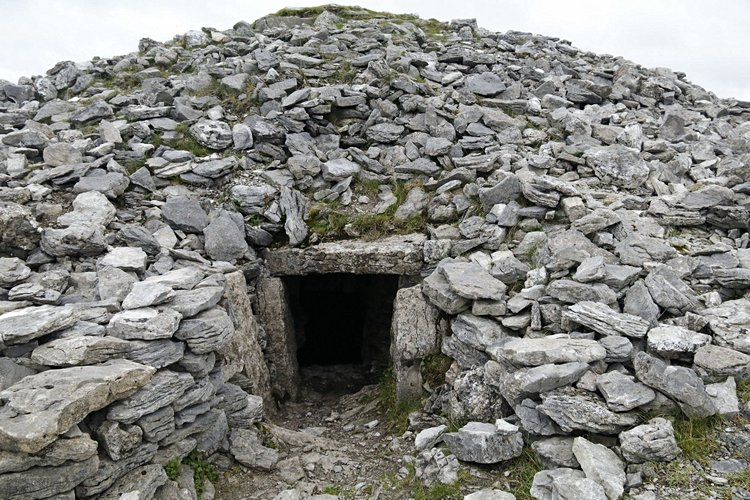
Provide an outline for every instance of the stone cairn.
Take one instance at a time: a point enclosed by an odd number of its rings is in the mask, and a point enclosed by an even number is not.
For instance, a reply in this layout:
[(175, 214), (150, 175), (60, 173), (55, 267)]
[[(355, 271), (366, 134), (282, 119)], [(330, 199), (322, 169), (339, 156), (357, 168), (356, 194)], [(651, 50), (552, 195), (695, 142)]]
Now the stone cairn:
[[(352, 8), (334, 7), (272, 15), (225, 31), (195, 30), (164, 44), (144, 38), (135, 53), (78, 64), (61, 61), (43, 76), (0, 84), (0, 496), (5, 499), (166, 498), (176, 487), (161, 467), (196, 450), (211, 458), (232, 457), (250, 467), (272, 467), (275, 451), (264, 447), (257, 429), (274, 375), (264, 361), (265, 337), (253, 314), (254, 280), (264, 273), (264, 247), (309, 247), (323, 241), (422, 232), (420, 247), (425, 279), (412, 293), (420, 326), (448, 325), (436, 340), (404, 339), (412, 365), (439, 351), (453, 360), (444, 385), (430, 388), (427, 410), (470, 422), (455, 433), (432, 427), (418, 434), (416, 444), (426, 464), (441, 439), (459, 460), (491, 464), (518, 456), (529, 442), (546, 467), (534, 480), (533, 498), (620, 498), (626, 485), (626, 464), (673, 459), (680, 453), (670, 420), (651, 416), (679, 412), (691, 418), (750, 413), (737, 402), (736, 382), (750, 379), (750, 103), (717, 98), (668, 68), (646, 69), (623, 59), (580, 51), (566, 41), (519, 32), (493, 33), (466, 19), (446, 24)], [(611, 449), (586, 438), (592, 434), (618, 437)]]

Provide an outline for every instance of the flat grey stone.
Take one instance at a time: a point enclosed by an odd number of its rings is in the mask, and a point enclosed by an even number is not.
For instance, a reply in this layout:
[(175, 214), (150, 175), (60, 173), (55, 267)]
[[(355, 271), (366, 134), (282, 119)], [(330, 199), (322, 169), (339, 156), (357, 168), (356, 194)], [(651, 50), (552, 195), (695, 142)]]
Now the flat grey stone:
[(124, 299), (130, 291), (132, 287), (137, 280), (133, 273), (129, 273), (118, 268), (112, 267), (102, 267), (97, 272), (97, 291), (100, 299), (105, 301), (112, 299), (120, 301)]
[(619, 145), (593, 147), (586, 150), (584, 156), (588, 164), (603, 182), (610, 183), (623, 188), (636, 189), (645, 181), (649, 173), (649, 168), (637, 150)]
[(0, 347), (24, 344), (47, 334), (70, 327), (78, 321), (80, 315), (72, 307), (59, 307), (48, 305), (42, 305), (17, 309), (0, 315)]
[(665, 325), (661, 325), (649, 330), (647, 340), (647, 346), (649, 351), (667, 359), (692, 359), (694, 353), (700, 348), (710, 343), (712, 338), (708, 335), (699, 333), (680, 326)]
[(125, 271), (144, 272), (146, 267), (148, 256), (141, 248), (133, 247), (116, 247), (111, 250), (98, 261), (98, 267), (113, 267), (121, 269)]
[(611, 371), (604, 374), (597, 376), (596, 383), (597, 388), (604, 397), (608, 406), (611, 410), (619, 412), (628, 411), (647, 404), (654, 400), (656, 396), (655, 392), (645, 385), (634, 381), (632, 377), (617, 371)]
[(359, 165), (345, 158), (337, 158), (323, 163), (321, 172), (324, 180), (331, 182), (338, 182), (355, 175), (359, 173), (361, 169)]
[(128, 340), (152, 340), (170, 338), (178, 328), (182, 315), (173, 309), (165, 308), (160, 309), (152, 308), (141, 308), (120, 312), (113, 316), (107, 327), (108, 335)]
[(556, 436), (535, 441), (530, 445), (546, 469), (552, 469), (561, 467), (578, 468), (581, 467), (572, 451), (573, 437), (564, 437)]
[(203, 354), (217, 350), (227, 345), (234, 331), (234, 327), (232, 321), (223, 309), (216, 307), (203, 312), (192, 318), (183, 320), (175, 334), (175, 337), (186, 342), (192, 351), (197, 354)]
[(133, 425), (127, 425), (106, 420), (94, 430), (98, 440), (111, 460), (117, 460), (121, 459), (141, 444), (142, 440), (143, 432), (140, 427)]
[(655, 461), (664, 462), (671, 462), (682, 453), (676, 441), (672, 424), (669, 420), (659, 417), (652, 419), (647, 423), (622, 432), (619, 436), (621, 454), (630, 463), (639, 463)]
[(442, 273), (438, 269), (422, 281), (422, 291), (432, 304), (448, 314), (457, 314), (469, 308), (470, 304), (469, 300), (457, 294), (450, 285)]
[(176, 372), (168, 370), (159, 370), (144, 387), (130, 396), (110, 406), (107, 412), (107, 418), (114, 421), (131, 424), (143, 417), (171, 404), (176, 400), (189, 388), (195, 383), (190, 374)]
[(485, 376), (486, 382), (497, 386), (502, 395), (511, 406), (515, 407), (525, 399), (537, 396), (542, 393), (547, 392), (559, 387), (571, 385), (590, 369), (588, 364), (579, 362), (556, 364), (549, 364), (528, 368), (522, 368), (505, 371), (498, 365), (493, 365), (489, 362), (485, 366)]
[(271, 470), (279, 460), (279, 454), (277, 450), (263, 446), (256, 430), (240, 429), (235, 429), (231, 431), (230, 440), (230, 452), (237, 461), (245, 466), (262, 470)]
[(590, 363), (604, 359), (607, 351), (597, 342), (593, 340), (570, 338), (566, 336), (550, 336), (536, 339), (526, 338), (511, 338), (506, 342), (491, 346), (488, 350), (488, 354), (498, 362), (508, 362), (515, 365), (528, 366), (537, 366), (552, 363), (566, 363), (575, 362)]
[(116, 199), (124, 194), (130, 183), (130, 179), (126, 176), (119, 172), (108, 172), (101, 175), (89, 175), (81, 178), (74, 186), (73, 191), (77, 193), (82, 193), (94, 191), (102, 193), (109, 199)]
[(575, 304), (581, 302), (597, 302), (605, 304), (610, 304), (616, 302), (617, 297), (614, 291), (606, 285), (601, 283), (586, 284), (566, 279), (559, 279), (550, 283), (546, 289), (546, 293), (552, 297), (566, 303)]
[(192, 289), (203, 280), (206, 274), (197, 267), (184, 267), (178, 269), (172, 270), (163, 274), (150, 277), (143, 281), (162, 284), (176, 290), (188, 290)]
[(663, 393), (676, 401), (684, 413), (690, 418), (704, 418), (715, 414), (717, 409), (706, 391), (706, 387), (696, 373), (691, 369), (679, 366), (671, 366), (657, 358), (644, 352), (638, 352), (634, 358), (634, 365), (637, 378), (645, 384)]
[(750, 339), (747, 334), (750, 329), (750, 300), (746, 299), (738, 299), (724, 302), (721, 305), (705, 309), (701, 313), (704, 318), (708, 319), (709, 325), (714, 335), (714, 343), (721, 346), (730, 348), (746, 354), (750, 354)]
[(189, 233), (202, 233), (203, 229), (209, 224), (208, 216), (198, 201), (184, 196), (176, 196), (168, 199), (162, 208), (162, 215), (164, 219), (172, 228), (182, 230)]
[(60, 229), (45, 229), (42, 234), (41, 241), (41, 247), (44, 252), (49, 255), (58, 257), (67, 256), (96, 256), (106, 251), (108, 245), (105, 239), (102, 228), (96, 225), (87, 225), (78, 224)]
[(523, 439), (517, 427), (502, 420), (498, 420), (495, 424), (476, 422), (470, 422), (461, 428), (455, 433), (447, 433), (443, 435), (443, 440), (454, 455), (460, 460), (477, 463), (490, 464), (508, 460), (520, 456), (523, 446)]
[(15, 284), (28, 278), (31, 274), (31, 269), (26, 266), (24, 261), (15, 257), (2, 257), (0, 260), (0, 286), (7, 287), (15, 285)]
[(224, 291), (223, 287), (213, 286), (207, 286), (188, 290), (178, 290), (169, 305), (170, 308), (180, 313), (185, 318), (192, 317), (203, 311), (207, 310), (213, 307), (218, 303), (222, 296)]
[(562, 389), (557, 389), (541, 395), (543, 403), (536, 408), (553, 420), (566, 434), (575, 430), (580, 430), (604, 434), (615, 434), (634, 425), (638, 422), (638, 417), (631, 413), (616, 413), (609, 410), (605, 403), (591, 393), (567, 387)]
[(124, 357), (130, 351), (130, 343), (124, 340), (108, 337), (82, 336), (76, 337), (64, 338), (50, 341), (34, 349), (31, 356), (32, 361), (41, 365), (56, 367), (97, 364), (111, 359)]
[(228, 124), (224, 122), (216, 120), (209, 120), (201, 119), (190, 127), (189, 132), (198, 143), (210, 149), (217, 150), (224, 149), (232, 145), (233, 140), (232, 131)]
[(699, 304), (696, 293), (672, 270), (666, 266), (660, 266), (650, 272), (646, 278), (645, 283), (655, 303), (673, 313), (683, 313), (697, 309)]
[(714, 382), (722, 380), (727, 376), (731, 376), (741, 379), (746, 379), (750, 378), (750, 355), (745, 354), (729, 348), (709, 344), (698, 348), (693, 359), (693, 368), (701, 377), (705, 381), (710, 381)]
[(151, 464), (137, 467), (120, 478), (109, 488), (98, 497), (104, 500), (119, 500), (125, 498), (129, 500), (148, 500), (153, 498), (154, 494), (159, 487), (169, 480), (163, 467), (157, 464)]
[(535, 474), (530, 491), (533, 498), (540, 500), (609, 500), (602, 486), (590, 479), (586, 478), (582, 471), (568, 468), (559, 468), (548, 470), (543, 470)]
[(475, 263), (466, 262), (448, 262), (437, 267), (439, 271), (444, 276), (452, 290), (458, 295), (470, 300), (482, 299), (499, 300), (503, 298), (507, 288), (505, 284), (491, 275), (479, 265)]
[(573, 442), (572, 450), (587, 478), (593, 480), (604, 488), (607, 498), (614, 499), (620, 498), (624, 492), (624, 488), (626, 480), (625, 465), (615, 453), (604, 445), (593, 443), (582, 437), (576, 437)]
[(402, 125), (385, 122), (373, 125), (366, 130), (366, 137), (372, 141), (383, 143), (392, 143), (398, 140), (405, 129)]
[(176, 292), (171, 288), (160, 283), (143, 281), (134, 283), (122, 303), (122, 308), (126, 310), (153, 306), (161, 304), (170, 300), (175, 296)]
[(204, 247), (209, 257), (214, 260), (231, 261), (242, 258), (248, 251), (248, 245), (245, 239), (245, 234), (244, 221), (240, 220), (240, 226), (236, 222), (228, 212), (222, 212), (222, 214), (212, 220), (203, 230), (205, 241)]
[(570, 306), (563, 314), (563, 316), (594, 331), (603, 335), (623, 335), (629, 337), (640, 338), (644, 337), (649, 330), (649, 326), (648, 322), (637, 316), (616, 312), (604, 304), (587, 301), (581, 301)]
[(491, 97), (505, 90), (506, 86), (498, 75), (490, 72), (484, 72), (480, 74), (469, 76), (466, 80), (466, 88), (471, 92), (482, 96)]
[(167, 339), (160, 340), (142, 341), (136, 340), (129, 341), (130, 348), (125, 357), (136, 362), (159, 369), (181, 361), (185, 353), (185, 343), (174, 341)]
[(5, 403), (0, 409), (0, 449), (26, 453), (36, 453), (57, 439), (58, 435), (65, 433), (90, 413), (105, 407), (116, 401), (132, 394), (148, 383), (155, 369), (125, 360), (113, 360), (100, 365), (85, 366), (46, 371), (26, 378), (0, 393), (0, 400)]

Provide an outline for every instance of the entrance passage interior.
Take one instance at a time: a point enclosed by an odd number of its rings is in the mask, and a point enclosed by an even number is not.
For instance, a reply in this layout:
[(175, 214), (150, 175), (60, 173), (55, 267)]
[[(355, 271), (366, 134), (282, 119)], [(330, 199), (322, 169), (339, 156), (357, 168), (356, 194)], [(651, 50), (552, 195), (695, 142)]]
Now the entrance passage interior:
[(311, 384), (315, 390), (342, 392), (356, 391), (364, 385), (375, 382), (375, 377), (389, 364), (390, 332), (393, 304), (398, 289), (399, 275), (320, 274), (303, 276), (288, 276), (284, 278), (293, 317), (297, 347), (297, 357), (303, 384)]

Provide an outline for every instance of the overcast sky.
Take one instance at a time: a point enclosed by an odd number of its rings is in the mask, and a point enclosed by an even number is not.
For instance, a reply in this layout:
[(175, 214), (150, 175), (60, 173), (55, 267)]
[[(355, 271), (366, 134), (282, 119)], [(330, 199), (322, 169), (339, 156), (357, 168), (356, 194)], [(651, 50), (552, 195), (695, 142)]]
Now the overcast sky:
[[(647, 67), (667, 67), (686, 73), (689, 80), (723, 97), (750, 100), (750, 0), (722, 0), (718, 2), (703, 0), (462, 0), (335, 0), (340, 5), (354, 5), (399, 13), (412, 13), (445, 21), (456, 18), (477, 17), (480, 26), (496, 31), (518, 30), (566, 38), (580, 49), (623, 56)], [(250, 21), (286, 6), (321, 5), (321, 1), (291, 0), (101, 0), (0, 0), (2, 40), (0, 44), (0, 78), (15, 82), (20, 76), (42, 74), (60, 60), (84, 61), (96, 56), (113, 56), (136, 51), (139, 38), (147, 37), (163, 42), (189, 30), (208, 26), (225, 30), (240, 20)]]

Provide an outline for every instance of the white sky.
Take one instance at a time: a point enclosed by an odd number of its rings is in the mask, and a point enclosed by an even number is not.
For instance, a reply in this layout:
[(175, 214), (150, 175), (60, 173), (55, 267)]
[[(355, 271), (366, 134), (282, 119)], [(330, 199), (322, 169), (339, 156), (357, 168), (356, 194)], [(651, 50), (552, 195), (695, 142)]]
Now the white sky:
[[(456, 18), (477, 17), (480, 26), (496, 31), (518, 30), (566, 38), (580, 49), (623, 56), (647, 67), (663, 66), (686, 73), (689, 80), (723, 97), (750, 100), (750, 0), (519, 0), (335, 0), (340, 5), (358, 5), (376, 10), (416, 14), (445, 21)], [(60, 60), (84, 61), (95, 56), (112, 56), (136, 51), (139, 38), (144, 37), (164, 41), (189, 30), (207, 26), (224, 30), (241, 19), (249, 22), (283, 7), (320, 5), (324, 0), (195, 0), (0, 0), (0, 78), (14, 82), (22, 75), (42, 74)]]

